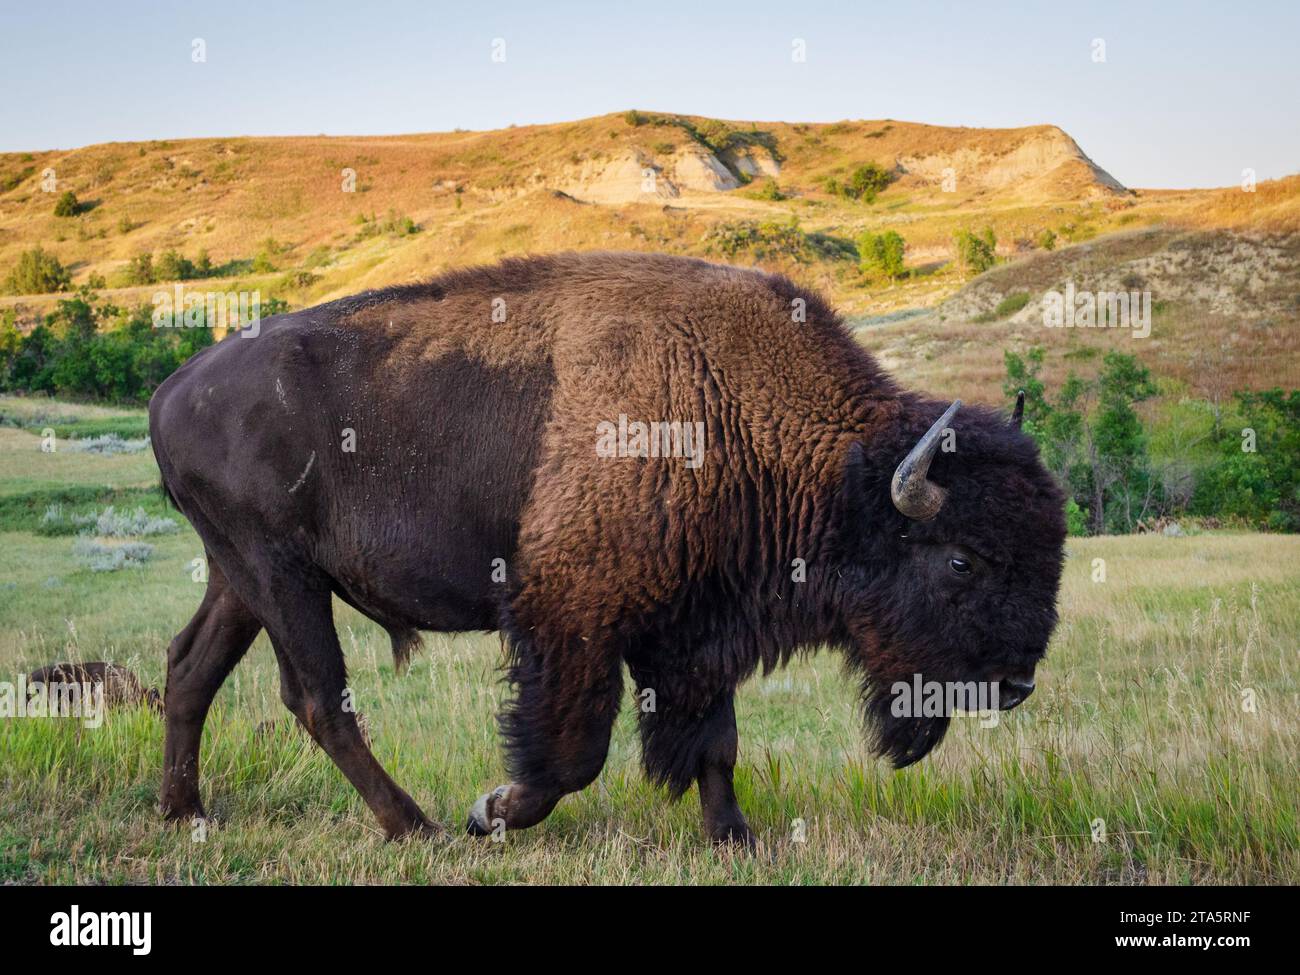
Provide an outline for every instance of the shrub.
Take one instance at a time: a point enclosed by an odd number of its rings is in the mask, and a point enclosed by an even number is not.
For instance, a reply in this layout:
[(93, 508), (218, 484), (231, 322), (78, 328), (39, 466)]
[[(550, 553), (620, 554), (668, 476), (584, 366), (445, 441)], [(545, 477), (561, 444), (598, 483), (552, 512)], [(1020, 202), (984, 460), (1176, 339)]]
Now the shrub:
[(307, 269), (313, 269), (329, 264), (331, 257), (330, 247), (322, 245), (317, 247), (312, 250), (305, 260), (304, 265)]
[(13, 294), (40, 294), (67, 291), (71, 284), (71, 274), (55, 257), (38, 246), (33, 249), (21, 253), (17, 267), (5, 278), (5, 290)]
[(769, 178), (761, 181), (755, 189), (749, 194), (751, 198), (776, 202), (786, 200), (789, 196), (782, 191), (775, 180)]
[(148, 437), (124, 439), (118, 433), (106, 433), (91, 437), (82, 437), (71, 441), (67, 449), (101, 455), (109, 455), (138, 453), (148, 449), (150, 442)]
[(6, 174), (0, 177), (0, 192), (8, 192), (16, 188), (24, 181), (36, 172), (35, 166), (29, 166), (12, 173)]
[(870, 203), (874, 202), (877, 194), (888, 186), (896, 176), (872, 161), (856, 168), (844, 183), (835, 178), (828, 179), (825, 185), (828, 192), (850, 199), (860, 200)]
[(1049, 228), (1043, 230), (1039, 236), (1037, 241), (1039, 247), (1046, 251), (1050, 251), (1054, 250), (1057, 239), (1056, 233)]
[(75, 194), (70, 190), (62, 193), (56, 202), (53, 213), (57, 217), (72, 217), (79, 214), (81, 210), (81, 206)]
[(132, 258), (123, 272), (124, 283), (131, 285), (145, 285), (155, 283), (156, 279), (151, 253), (143, 253)]
[(744, 220), (717, 224), (703, 237), (709, 252), (720, 252), (730, 257), (742, 252), (750, 252), (758, 260), (787, 259), (802, 263), (818, 260), (852, 260), (856, 255), (851, 242), (819, 233), (806, 233), (800, 229), (796, 218), (791, 218), (788, 222)]
[(98, 514), (92, 513), (82, 516), (73, 516), (72, 522), (93, 536), (117, 538), (140, 537), (174, 533), (179, 529), (178, 523), (172, 518), (149, 515), (142, 507), (138, 507), (132, 512), (118, 512), (111, 504)]
[(975, 321), (985, 323), (1002, 319), (1019, 312), (1029, 303), (1030, 297), (1029, 292), (1014, 292), (1004, 297), (992, 311), (976, 317)]
[[(77, 296), (58, 301), (56, 309), (26, 335), (18, 333), (6, 316), (0, 322), (0, 388), (30, 393), (40, 392), (67, 396), (141, 402), (188, 357), (215, 340), (212, 328), (154, 329), (150, 305), (142, 305), (129, 312), (99, 302), (94, 293), (84, 288)], [(88, 438), (116, 432), (119, 439), (74, 440), (74, 449), (111, 453), (141, 448), (131, 441), (146, 436), (146, 429), (120, 431), (121, 421), (103, 421), (97, 424), (79, 426), (73, 433)], [(264, 317), (285, 309), (284, 302), (274, 298), (262, 303)]]
[(967, 230), (959, 230), (954, 237), (957, 262), (964, 272), (978, 275), (992, 267), (996, 262), (996, 237), (991, 227), (986, 227), (982, 234), (976, 235)]
[(881, 234), (865, 233), (859, 240), (858, 245), (861, 269), (866, 273), (877, 273), (891, 280), (895, 280), (903, 276), (905, 269), (904, 265), (905, 241), (897, 232), (891, 230)]
[(1079, 506), (1073, 497), (1069, 497), (1066, 502), (1065, 509), (1067, 533), (1072, 536), (1085, 536), (1089, 533), (1086, 514)]
[(142, 567), (152, 556), (154, 550), (153, 546), (146, 543), (130, 542), (123, 544), (107, 544), (85, 537), (80, 537), (74, 542), (73, 553), (75, 558), (93, 572), (116, 571), (125, 567), (137, 568)]
[(1241, 417), (1238, 422), (1224, 423), (1215, 432), (1215, 457), (1196, 485), (1191, 505), (1193, 513), (1236, 518), (1261, 528), (1290, 531), (1300, 530), (1300, 391), (1276, 389), (1255, 392), (1238, 392), (1233, 395)]
[(297, 270), (286, 273), (280, 280), (280, 288), (287, 290), (296, 290), (309, 287), (319, 280), (318, 276), (306, 270)]
[(195, 277), (195, 269), (193, 264), (174, 249), (168, 249), (161, 254), (153, 267), (153, 276), (156, 281), (173, 281), (186, 280)]

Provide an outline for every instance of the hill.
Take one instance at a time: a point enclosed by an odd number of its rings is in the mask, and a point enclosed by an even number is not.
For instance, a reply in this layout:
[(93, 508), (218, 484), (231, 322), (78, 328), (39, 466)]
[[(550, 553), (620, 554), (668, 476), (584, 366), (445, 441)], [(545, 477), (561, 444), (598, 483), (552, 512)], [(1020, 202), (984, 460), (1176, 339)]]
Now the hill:
[[(1162, 258), (1170, 267), (1152, 280), (1192, 280), (1203, 251), (1231, 278), (1234, 248), (1249, 248), (1260, 286), (1274, 294), (1267, 319), (1283, 330), (1296, 325), (1294, 243), (1300, 224), (1300, 177), (1260, 184), (1255, 192), (1134, 190), (1121, 186), (1060, 129), (1049, 125), (1010, 129), (951, 128), (888, 120), (818, 124), (741, 122), (634, 111), (559, 124), (394, 137), (231, 138), (106, 144), (72, 150), (0, 155), (0, 278), (38, 244), (70, 268), (73, 286), (93, 282), (117, 304), (147, 302), (155, 289), (131, 263), (151, 254), (155, 278), (167, 278), (161, 256), (170, 249), (192, 261), (205, 252), (212, 269), (203, 289), (261, 290), (299, 307), (366, 288), (423, 278), (441, 269), (526, 252), (601, 248), (667, 251), (781, 270), (826, 293), (848, 314), (880, 326), (863, 340), (878, 345), (907, 381), (933, 374), (890, 337), (900, 333), (942, 347), (966, 341), (956, 322), (975, 328), (979, 347), (992, 349), (1030, 315), (978, 326), (969, 323), (1014, 290), (1040, 291), (1065, 272)], [(1188, 309), (1218, 321), (1257, 316), (1253, 281), (1216, 290), (1208, 305), (1180, 283), (1177, 301), (1156, 294), (1168, 328), (1185, 332), (1175, 346), (1200, 348), (1225, 333), (1173, 322)], [(863, 233), (888, 229), (906, 239), (908, 275), (896, 283), (883, 282), (860, 270), (856, 243)], [(954, 232), (992, 228), (1003, 266), (970, 283), (952, 262)], [(30, 324), (57, 299), (56, 295), (7, 295), (0, 302)], [(992, 395), (987, 383), (997, 364), (974, 355), (952, 379)], [(56, 217), (55, 200), (66, 189), (77, 195), (80, 213)], [(1245, 357), (1273, 347), (1237, 333), (1231, 340)], [(1242, 366), (1242, 382), (1261, 381)]]

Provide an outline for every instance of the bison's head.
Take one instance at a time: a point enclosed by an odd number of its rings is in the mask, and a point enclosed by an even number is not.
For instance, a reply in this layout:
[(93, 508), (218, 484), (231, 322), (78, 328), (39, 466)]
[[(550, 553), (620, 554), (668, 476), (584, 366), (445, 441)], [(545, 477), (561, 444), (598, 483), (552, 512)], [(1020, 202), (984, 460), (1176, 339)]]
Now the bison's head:
[(853, 659), (864, 675), (867, 714), (876, 731), (878, 749), (899, 768), (921, 759), (942, 739), (950, 718), (898, 701), (900, 685), (988, 690), (1002, 709), (1013, 708), (1033, 692), (1036, 666), (1044, 654), (1055, 623), (1065, 530), (1062, 493), (1039, 459), (1036, 445), (1020, 428), (1021, 402), (1010, 419), (992, 410), (905, 399), (899, 414), (851, 452), (847, 474), (842, 603), (845, 634)]

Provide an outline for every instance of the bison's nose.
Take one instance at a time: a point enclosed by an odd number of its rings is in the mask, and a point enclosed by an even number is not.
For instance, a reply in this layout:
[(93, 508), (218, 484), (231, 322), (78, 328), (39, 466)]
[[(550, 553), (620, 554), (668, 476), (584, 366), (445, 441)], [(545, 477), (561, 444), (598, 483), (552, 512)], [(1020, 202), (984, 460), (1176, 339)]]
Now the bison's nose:
[(1027, 677), (1019, 676), (1005, 678), (999, 682), (998, 688), (999, 710), (1011, 710), (1028, 698), (1034, 692), (1035, 682), (1032, 674)]

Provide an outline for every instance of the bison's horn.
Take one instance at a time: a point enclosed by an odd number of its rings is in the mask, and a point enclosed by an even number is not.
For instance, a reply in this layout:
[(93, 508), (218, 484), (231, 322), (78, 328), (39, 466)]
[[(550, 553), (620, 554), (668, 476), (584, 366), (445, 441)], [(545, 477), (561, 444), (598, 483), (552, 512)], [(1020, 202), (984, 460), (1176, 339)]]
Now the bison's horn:
[(939, 512), (946, 498), (946, 490), (926, 479), (932, 459), (939, 448), (941, 433), (947, 428), (961, 405), (961, 400), (956, 400), (921, 438), (896, 469), (891, 482), (891, 497), (896, 508), (905, 516), (914, 520), (922, 521), (931, 519)]
[(1025, 392), (1023, 389), (1018, 391), (1016, 401), (1011, 418), (1011, 423), (1015, 428), (1019, 429), (1022, 424), (1025, 400)]

